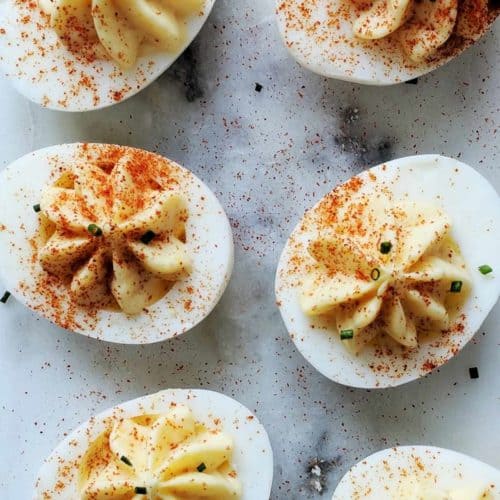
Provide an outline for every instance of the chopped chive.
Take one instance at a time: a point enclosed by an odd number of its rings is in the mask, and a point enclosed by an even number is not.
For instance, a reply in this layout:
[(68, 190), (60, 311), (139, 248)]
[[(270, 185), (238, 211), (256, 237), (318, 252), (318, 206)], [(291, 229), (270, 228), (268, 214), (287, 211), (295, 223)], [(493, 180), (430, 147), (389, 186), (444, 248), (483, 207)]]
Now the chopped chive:
[(87, 229), (92, 235), (97, 237), (102, 236), (103, 233), (101, 228), (95, 224), (90, 224)]
[(140, 239), (142, 243), (146, 244), (146, 245), (150, 243), (156, 236), (156, 235), (153, 231), (149, 230), (140, 238)]
[(202, 473), (202, 472), (206, 470), (206, 465), (203, 463), (201, 463), (197, 468), (198, 472)]
[(37, 213), (39, 213), (41, 210), (41, 206), (40, 204), (36, 204), (33, 206), (33, 210)]
[(141, 495), (146, 495), (147, 493), (147, 488), (145, 487), (135, 487), (135, 493)]
[(371, 272), (370, 277), (371, 275), (372, 280), (376, 281), (377, 280), (380, 278), (380, 270), (378, 268), (374, 268)]
[(347, 329), (349, 330), (341, 330), (340, 335), (341, 340), (345, 340), (352, 339), (354, 336), (354, 331), (351, 329)]
[(481, 274), (486, 275), (492, 272), (493, 272), (493, 270), (491, 266), (487, 265), (482, 265), (478, 268), (481, 273)]
[(130, 460), (125, 456), (121, 456), (120, 459), (122, 462), (129, 466), (132, 466), (132, 464)]
[(469, 374), (471, 379), (475, 379), (479, 378), (479, 374), (478, 369), (477, 367), (472, 367), (470, 368), (469, 369)]
[(6, 304), (11, 295), (12, 294), (8, 291), (6, 291), (2, 297), (0, 299), (0, 303)]
[(381, 242), (380, 247), (380, 252), (383, 254), (387, 254), (391, 251), (392, 247), (392, 243), (389, 241), (384, 241), (386, 242)]
[(461, 281), (454, 281), (451, 283), (450, 292), (456, 293), (460, 293), (462, 288), (463, 282)]

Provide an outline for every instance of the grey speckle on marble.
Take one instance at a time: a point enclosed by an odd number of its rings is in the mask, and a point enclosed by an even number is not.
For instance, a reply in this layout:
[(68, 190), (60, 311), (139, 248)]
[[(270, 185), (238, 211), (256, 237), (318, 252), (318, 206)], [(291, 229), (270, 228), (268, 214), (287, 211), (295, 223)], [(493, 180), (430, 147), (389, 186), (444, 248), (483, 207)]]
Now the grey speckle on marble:
[[(208, 183), (222, 201), (232, 221), (236, 246), (236, 266), (229, 288), (213, 314), (192, 332), (178, 339), (146, 347), (110, 345), (65, 332), (37, 317), (12, 299), (0, 311), (0, 369), (1, 391), (0, 420), (0, 482), (3, 498), (29, 499), (34, 478), (42, 460), (70, 430), (93, 414), (125, 400), (168, 387), (210, 388), (226, 393), (254, 410), (269, 432), (276, 460), (272, 499), (319, 498), (310, 469), (319, 461), (322, 467), (323, 497), (329, 499), (338, 480), (356, 461), (377, 450), (397, 444), (427, 444), (457, 449), (500, 468), (500, 415), (499, 338), (500, 310), (497, 306), (474, 339), (455, 359), (427, 378), (396, 389), (381, 391), (352, 390), (328, 381), (308, 365), (290, 342), (275, 305), (273, 287), (275, 266), (284, 241), (302, 213), (334, 185), (371, 164), (406, 155), (434, 152), (456, 157), (480, 170), (499, 191), (500, 25), (459, 59), (412, 84), (379, 89), (323, 79), (301, 68), (289, 58), (279, 38), (274, 19), (272, 0), (218, 0), (212, 15), (190, 51), (153, 85), (131, 100), (113, 108), (86, 114), (64, 114), (41, 109), (16, 94), (5, 80), (0, 82), (2, 166), (32, 150), (59, 142), (94, 141), (127, 144), (159, 152), (187, 166)], [(470, 380), (468, 368), (478, 366), (480, 379)]]

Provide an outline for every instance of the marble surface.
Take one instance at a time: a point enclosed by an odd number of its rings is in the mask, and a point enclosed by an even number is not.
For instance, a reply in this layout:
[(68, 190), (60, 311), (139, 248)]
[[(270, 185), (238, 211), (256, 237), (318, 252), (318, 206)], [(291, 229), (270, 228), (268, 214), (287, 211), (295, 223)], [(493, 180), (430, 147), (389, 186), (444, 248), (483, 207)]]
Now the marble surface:
[[(323, 79), (302, 69), (289, 58), (278, 36), (271, 0), (218, 0), (210, 19), (189, 51), (160, 79), (135, 98), (113, 108), (86, 114), (62, 114), (41, 109), (16, 94), (7, 82), (0, 80), (0, 137), (2, 166), (31, 150), (56, 143), (79, 141), (118, 142), (158, 151), (192, 169), (218, 194), (232, 221), (236, 246), (236, 266), (230, 286), (214, 313), (196, 329), (179, 339), (145, 347), (123, 346), (102, 343), (58, 329), (11, 299), (0, 311), (0, 443), (0, 482), (3, 498), (29, 498), (39, 464), (64, 435), (94, 413), (126, 400), (167, 387), (209, 388), (226, 393), (254, 410), (269, 432), (275, 455), (273, 499), (319, 498), (319, 484), (311, 484), (310, 465), (320, 460), (324, 498), (330, 498), (338, 480), (356, 461), (373, 452), (395, 444), (428, 444), (459, 450), (500, 468), (500, 380), (498, 376), (500, 308), (496, 308), (474, 339), (455, 359), (427, 378), (396, 389), (380, 391), (353, 390), (328, 381), (307, 364), (291, 343), (275, 306), (273, 288), (275, 266), (284, 241), (303, 211), (339, 182), (371, 164), (406, 155), (433, 152), (457, 157), (480, 170), (499, 189), (500, 23), (488, 36), (454, 62), (419, 80), (417, 84), (379, 89)], [(470, 380), (468, 367), (478, 367), (480, 379)], [(262, 84), (262, 92), (255, 92), (255, 82)]]

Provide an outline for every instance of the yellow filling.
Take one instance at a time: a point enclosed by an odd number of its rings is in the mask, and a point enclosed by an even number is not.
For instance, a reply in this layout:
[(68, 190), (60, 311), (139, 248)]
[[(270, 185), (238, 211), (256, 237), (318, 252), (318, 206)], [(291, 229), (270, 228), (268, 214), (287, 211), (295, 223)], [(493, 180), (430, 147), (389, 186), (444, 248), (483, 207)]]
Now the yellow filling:
[(204, 0), (38, 0), (42, 11), (50, 17), (50, 24), (69, 49), (90, 58), (105, 54), (121, 66), (127, 68), (134, 65), (143, 46), (150, 46), (162, 51), (174, 52), (180, 49), (186, 41), (186, 18), (203, 12)]
[(66, 283), (73, 300), (80, 305), (103, 307), (117, 306), (126, 314), (137, 314), (163, 297), (175, 282), (191, 271), (191, 260), (186, 247), (185, 225), (188, 218), (186, 203), (178, 193), (168, 171), (156, 170), (153, 163), (141, 158), (138, 153), (120, 157), (111, 165), (90, 161), (77, 162), (53, 184), (46, 187), (40, 200), (41, 214), (39, 261), (44, 270)]
[(361, 39), (372, 40), (383, 38), (395, 33), (403, 49), (410, 59), (415, 62), (420, 62), (430, 58), (450, 37), (455, 27), (457, 20), (457, 14), (458, 0), (375, 0), (369, 9), (365, 10), (355, 21), (353, 29), (355, 36)]
[(344, 345), (354, 352), (359, 352), (364, 346), (384, 333), (400, 344), (411, 348), (418, 347), (418, 334), (441, 332), (449, 327), (451, 320), (457, 316), (470, 290), (470, 280), (459, 250), (450, 233), (451, 223), (447, 215), (436, 207), (414, 203), (393, 203), (380, 195), (368, 196), (362, 195), (325, 222), (309, 242), (308, 251), (311, 264), (301, 291), (300, 301), (303, 311), (310, 316), (325, 315), (335, 326)]
[(120, 500), (227, 500), (241, 498), (241, 485), (232, 466), (233, 442), (231, 437), (218, 430), (210, 430), (195, 421), (191, 411), (187, 406), (177, 405), (164, 415), (143, 415), (139, 417), (115, 420), (109, 431), (102, 434), (91, 444), (81, 462), (79, 473), (79, 488), (81, 500), (113, 499)]
[(482, 484), (472, 484), (462, 487), (445, 490), (437, 488), (433, 481), (429, 480), (422, 480), (416, 477), (410, 476), (401, 483), (398, 493), (394, 500), (402, 500), (492, 500), (493, 498), (490, 489)]

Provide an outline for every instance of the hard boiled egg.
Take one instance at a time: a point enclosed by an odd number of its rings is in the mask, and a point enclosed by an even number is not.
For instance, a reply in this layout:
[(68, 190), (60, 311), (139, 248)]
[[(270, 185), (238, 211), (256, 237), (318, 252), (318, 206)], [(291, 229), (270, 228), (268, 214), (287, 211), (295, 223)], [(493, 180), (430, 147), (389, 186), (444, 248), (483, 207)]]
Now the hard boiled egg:
[(396, 386), (419, 378), (445, 363), (462, 349), (473, 336), (497, 302), (500, 292), (500, 200), (492, 185), (474, 169), (456, 160), (435, 155), (423, 155), (395, 160), (370, 169), (350, 179), (327, 195), (306, 213), (289, 238), (279, 261), (276, 280), (276, 296), (284, 322), (297, 348), (313, 366), (330, 379), (348, 386), (371, 388)]
[[(65, 500), (79, 498), (83, 482), (94, 469), (104, 469), (104, 465), (99, 458), (100, 448), (107, 449), (107, 442), (100, 446), (99, 440), (109, 441), (112, 452), (102, 455), (106, 461), (116, 461), (115, 473), (92, 482), (93, 491), (103, 491), (112, 484), (111, 489), (115, 494), (103, 494), (102, 498), (132, 498), (134, 487), (146, 488), (146, 495), (133, 498), (172, 498), (199, 497), (215, 499), (230, 498), (245, 500), (268, 500), (271, 491), (273, 471), (273, 458), (271, 446), (265, 429), (248, 409), (233, 399), (215, 392), (204, 390), (170, 389), (124, 403), (91, 418), (68, 436), (45, 461), (38, 475), (33, 498), (37, 500), (48, 498)], [(153, 439), (155, 446), (145, 446), (145, 457), (140, 452), (142, 435), (147, 440)], [(199, 484), (200, 477), (206, 491), (200, 496), (193, 483)], [(148, 496), (148, 490), (160, 493), (163, 488), (165, 496)], [(232, 494), (222, 490), (223, 483), (230, 483)], [(166, 470), (162, 479), (153, 471)], [(125, 488), (121, 497), (117, 490), (119, 486)], [(189, 423), (191, 428), (183, 435), (184, 428)], [(135, 431), (127, 433), (124, 425)], [(221, 487), (220, 495), (216, 494), (216, 487)], [(229, 476), (225, 479), (225, 470), (230, 470)], [(172, 439), (174, 444), (165, 447)], [(218, 449), (223, 440), (224, 448)], [(209, 486), (213, 495), (208, 495)], [(154, 436), (150, 435), (151, 426)], [(158, 453), (164, 447), (164, 453)], [(94, 498), (90, 492), (88, 498)], [(163, 420), (165, 425), (158, 425)]]
[(144, 344), (161, 341), (184, 333), (202, 321), (215, 307), (227, 285), (232, 271), (234, 250), (231, 229), (226, 214), (215, 196), (205, 184), (188, 170), (158, 155), (130, 147), (96, 144), (70, 144), (50, 147), (29, 154), (9, 165), (0, 175), (0, 277), (7, 289), (26, 305), (61, 327), (95, 338), (118, 343)]
[(492, 500), (500, 498), (500, 472), (491, 466), (463, 454), (445, 449), (427, 446), (406, 446), (387, 449), (376, 453), (359, 462), (342, 478), (334, 493), (332, 500), (380, 499), (389, 500), (417, 500), (421, 499), (450, 500)]
[[(215, 0), (168, 1), (160, 4), (144, 0), (55, 0), (25, 1), (8, 0), (0, 3), (0, 61), (3, 72), (10, 79), (17, 90), (31, 100), (45, 107), (65, 111), (87, 111), (106, 107), (120, 102), (136, 94), (155, 80), (176, 60), (197, 35), (209, 16)], [(83, 33), (88, 33), (83, 44), (76, 39)], [(148, 44), (142, 43), (146, 32)], [(78, 27), (74, 26), (78, 19)]]
[(287, 48), (291, 54), (300, 64), (314, 72), (327, 77), (373, 85), (390, 85), (419, 77), (448, 62), (480, 38), (489, 28), (500, 13), (500, 8), (487, 1), (425, 0), (418, 2), (411, 0), (379, 0), (370, 3), (357, 0), (277, 0), (276, 11), (280, 32)]

